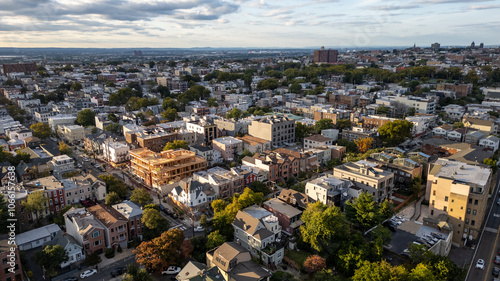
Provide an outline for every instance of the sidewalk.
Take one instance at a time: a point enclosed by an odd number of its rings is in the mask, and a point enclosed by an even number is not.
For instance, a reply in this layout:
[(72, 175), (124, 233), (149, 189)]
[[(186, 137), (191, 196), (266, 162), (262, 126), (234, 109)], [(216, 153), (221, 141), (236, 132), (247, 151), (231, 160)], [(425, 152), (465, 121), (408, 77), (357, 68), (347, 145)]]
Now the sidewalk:
[(115, 256), (110, 259), (106, 258), (103, 254), (101, 257), (102, 259), (101, 263), (98, 264), (98, 269), (103, 270), (111, 266), (118, 261), (129, 258), (135, 258), (135, 254), (132, 253), (133, 249), (123, 249), (122, 253), (115, 252)]

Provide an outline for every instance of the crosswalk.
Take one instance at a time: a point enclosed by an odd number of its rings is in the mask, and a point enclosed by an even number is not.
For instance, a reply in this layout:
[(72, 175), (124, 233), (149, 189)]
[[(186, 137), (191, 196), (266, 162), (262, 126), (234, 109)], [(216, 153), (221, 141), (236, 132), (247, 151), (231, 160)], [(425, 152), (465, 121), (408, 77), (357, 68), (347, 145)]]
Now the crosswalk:
[(187, 230), (187, 226), (183, 225), (184, 224), (181, 224), (174, 226), (169, 229), (176, 229), (176, 228), (181, 230), (183, 231)]

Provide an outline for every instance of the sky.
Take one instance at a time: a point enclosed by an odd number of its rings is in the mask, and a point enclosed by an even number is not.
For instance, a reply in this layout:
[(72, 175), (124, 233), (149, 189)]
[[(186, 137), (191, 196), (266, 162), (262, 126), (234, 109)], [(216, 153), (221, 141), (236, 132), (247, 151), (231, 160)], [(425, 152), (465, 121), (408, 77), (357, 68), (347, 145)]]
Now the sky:
[(279, 48), (344, 47), (413, 46), (429, 47), (433, 42), (439, 42), (443, 46), (462, 46), (482, 42), (486, 45), (499, 45), (498, 32), (500, 28), (500, 1), (486, 0), (479, 1), (451, 0), (366, 0), (362, 1), (334, 0), (113, 0), (0, 0), (0, 47), (18, 47), (137, 48), (244, 47), (255, 48)]

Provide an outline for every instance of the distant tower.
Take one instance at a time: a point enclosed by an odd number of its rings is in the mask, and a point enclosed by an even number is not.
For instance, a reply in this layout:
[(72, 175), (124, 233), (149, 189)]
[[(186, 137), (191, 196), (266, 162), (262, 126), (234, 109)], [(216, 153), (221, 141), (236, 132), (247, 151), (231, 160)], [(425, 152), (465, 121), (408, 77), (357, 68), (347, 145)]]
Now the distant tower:
[(484, 48), (484, 44), (482, 43), (480, 43), (479, 46), (479, 48), (482, 48), (480, 49)]
[(431, 48), (434, 50), (438, 50), (440, 47), (440, 43), (436, 43), (438, 42), (431, 44)]
[(470, 46), (471, 48), (475, 48), (475, 42), (473, 41)]
[(323, 45), (320, 50), (315, 50), (314, 53), (314, 62), (317, 63), (337, 63), (338, 59), (338, 50), (334, 50), (330, 49), (326, 50)]

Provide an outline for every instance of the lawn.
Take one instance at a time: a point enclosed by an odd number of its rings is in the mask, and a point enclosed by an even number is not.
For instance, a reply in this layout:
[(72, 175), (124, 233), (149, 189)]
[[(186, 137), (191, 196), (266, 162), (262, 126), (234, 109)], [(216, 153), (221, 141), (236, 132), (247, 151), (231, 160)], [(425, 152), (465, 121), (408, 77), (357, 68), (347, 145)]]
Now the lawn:
[(301, 270), (302, 268), (302, 266), (307, 257), (312, 254), (312, 253), (305, 251), (286, 250), (285, 255), (287, 257), (291, 259), (297, 263), (299, 266)]

